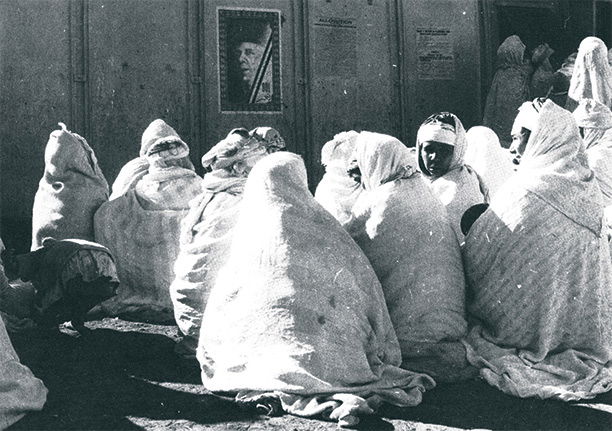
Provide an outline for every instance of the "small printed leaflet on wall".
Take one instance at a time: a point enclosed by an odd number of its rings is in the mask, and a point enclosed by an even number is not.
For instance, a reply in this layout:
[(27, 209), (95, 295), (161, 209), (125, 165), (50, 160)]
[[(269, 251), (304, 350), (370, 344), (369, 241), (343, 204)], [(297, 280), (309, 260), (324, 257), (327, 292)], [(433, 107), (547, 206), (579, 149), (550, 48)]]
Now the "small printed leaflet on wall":
[(220, 106), (221, 112), (281, 112), (280, 33), (280, 11), (274, 10), (228, 9), (218, 8), (218, 15), (219, 91)]
[(455, 79), (455, 71), (453, 41), (450, 28), (443, 27), (416, 28), (417, 44), (417, 74), (419, 80), (450, 80)]

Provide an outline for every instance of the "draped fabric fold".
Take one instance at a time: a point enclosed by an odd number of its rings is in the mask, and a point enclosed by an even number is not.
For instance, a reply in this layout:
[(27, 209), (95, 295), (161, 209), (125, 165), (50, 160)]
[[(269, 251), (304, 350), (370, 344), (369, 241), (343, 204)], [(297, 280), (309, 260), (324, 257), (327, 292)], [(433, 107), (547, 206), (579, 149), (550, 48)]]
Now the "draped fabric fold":
[(608, 54), (606, 45), (602, 40), (596, 37), (586, 37), (580, 44), (572, 74), (569, 88), (566, 109), (573, 111), (581, 100), (588, 98), (594, 99), (612, 109), (612, 69), (608, 61)]
[(514, 174), (511, 154), (500, 146), (499, 139), (491, 129), (481, 126), (476, 126), (469, 129), (466, 136), (468, 143), (465, 158), (465, 163), (475, 170), (484, 183), (489, 193), (489, 197), (492, 197), (495, 193), (504, 183), (509, 178)]
[(229, 175), (227, 171), (220, 169), (206, 174), (203, 181), (204, 192), (190, 201), (190, 208), (181, 225), (181, 237), (180, 250), (174, 266), (175, 279), (169, 289), (174, 308), (174, 316), (183, 337), (177, 350), (182, 356), (194, 358), (199, 337), (202, 317), (211, 289), (215, 282), (220, 268), (227, 259), (234, 226), (237, 220), (246, 177), (236, 177)]
[[(7, 299), (7, 291), (11, 291), (1, 260), (0, 263), (0, 311), (0, 357), (0, 431), (16, 422), (28, 412), (41, 410), (46, 402), (47, 390), (41, 380), (37, 379), (27, 367), (21, 364), (8, 336), (4, 321), (5, 317), (12, 319), (19, 319), (12, 314), (5, 314), (4, 304)], [(4, 247), (0, 239), (0, 252)]]

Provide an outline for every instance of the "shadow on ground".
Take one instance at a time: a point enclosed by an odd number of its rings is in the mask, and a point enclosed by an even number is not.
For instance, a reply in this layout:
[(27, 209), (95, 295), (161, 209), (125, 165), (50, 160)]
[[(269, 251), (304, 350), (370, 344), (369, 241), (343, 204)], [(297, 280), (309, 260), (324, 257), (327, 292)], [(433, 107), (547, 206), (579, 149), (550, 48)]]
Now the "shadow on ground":
[[(463, 429), (528, 430), (612, 430), (612, 398), (609, 393), (587, 402), (589, 404), (565, 403), (560, 401), (516, 398), (504, 394), (482, 381), (478, 380), (457, 384), (442, 385), (424, 395), (423, 401), (419, 406), (409, 409), (400, 409), (386, 406), (380, 413), (390, 419), (400, 419)], [(607, 408), (607, 413), (599, 408)]]
[[(261, 417), (250, 411), (240, 410), (230, 403), (207, 394), (201, 385), (197, 363), (178, 360), (173, 350), (176, 336), (176, 327), (130, 322), (117, 319), (106, 319), (87, 323), (92, 332), (85, 336), (79, 336), (67, 330), (52, 334), (30, 334), (12, 335), (13, 343), (21, 358), (49, 388), (48, 402), (42, 412), (30, 414), (13, 426), (10, 430), (27, 429), (90, 429), (103, 430), (160, 429), (255, 430), (274, 429), (333, 430), (336, 424), (287, 416), (275, 418)], [(405, 409), (386, 407), (380, 412), (382, 417), (365, 418), (358, 428), (376, 430), (441, 430), (449, 428), (523, 430), (549, 429), (560, 430), (612, 430), (612, 394), (607, 394), (585, 403), (566, 403), (551, 401), (517, 399), (503, 394), (480, 381), (441, 386), (425, 394), (423, 403), (417, 407)]]

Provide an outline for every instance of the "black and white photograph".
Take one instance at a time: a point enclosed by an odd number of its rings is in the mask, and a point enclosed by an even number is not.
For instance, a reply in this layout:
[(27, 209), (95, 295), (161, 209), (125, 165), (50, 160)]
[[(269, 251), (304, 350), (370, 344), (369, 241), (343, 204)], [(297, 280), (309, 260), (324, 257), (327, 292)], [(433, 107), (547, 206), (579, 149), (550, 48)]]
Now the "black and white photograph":
[(457, 431), (461, 430), (612, 431), (612, 0), (0, 0), (0, 431), (58, 430), (329, 431), (344, 429), (383, 431)]
[(218, 9), (220, 95), (222, 111), (280, 111), (281, 93), (279, 30), (280, 26), (280, 12), (269, 11)]

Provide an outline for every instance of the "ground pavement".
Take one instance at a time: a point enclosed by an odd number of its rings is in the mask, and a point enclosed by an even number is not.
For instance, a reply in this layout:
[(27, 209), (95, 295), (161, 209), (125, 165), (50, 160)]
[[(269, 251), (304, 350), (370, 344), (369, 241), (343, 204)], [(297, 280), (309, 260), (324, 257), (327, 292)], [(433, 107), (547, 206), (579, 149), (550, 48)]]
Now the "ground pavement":
[[(55, 430), (66, 429), (125, 430), (250, 430), (336, 430), (336, 423), (299, 418), (288, 415), (270, 418), (253, 411), (240, 410), (230, 403), (206, 394), (200, 383), (197, 363), (177, 359), (173, 349), (176, 338), (176, 327), (171, 325), (154, 325), (108, 318), (87, 322), (91, 332), (83, 337), (64, 326), (58, 333), (12, 335), (13, 343), (21, 358), (46, 385), (50, 391), (44, 411), (30, 414), (13, 426), (9, 430)], [(503, 394), (478, 380), (466, 383), (440, 386), (426, 393), (421, 405), (408, 409), (384, 408), (377, 417), (364, 418), (358, 428), (364, 430), (433, 431), (461, 429), (538, 430), (612, 430), (612, 392), (587, 402), (571, 403), (514, 398)]]

